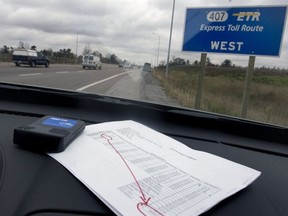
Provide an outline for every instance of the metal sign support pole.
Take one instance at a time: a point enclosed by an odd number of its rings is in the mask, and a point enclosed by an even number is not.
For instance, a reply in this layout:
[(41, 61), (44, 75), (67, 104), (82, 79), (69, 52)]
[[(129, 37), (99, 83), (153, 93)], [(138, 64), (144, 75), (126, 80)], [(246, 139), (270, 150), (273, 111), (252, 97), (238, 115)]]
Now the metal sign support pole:
[(201, 53), (201, 69), (199, 73), (198, 79), (198, 83), (196, 97), (195, 105), (195, 109), (200, 109), (202, 93), (203, 87), (203, 83), (205, 71), (205, 67), (207, 55), (207, 53)]
[(166, 81), (168, 78), (169, 67), (170, 55), (171, 44), (172, 34), (173, 24), (174, 16), (175, 4), (175, 0), (173, 0), (172, 14), (171, 21), (170, 32), (169, 41), (168, 50), (167, 61), (166, 66), (165, 75)]
[(255, 63), (255, 56), (249, 56), (249, 61), (246, 75), (246, 79), (244, 89), (242, 105), (241, 117), (244, 118), (246, 118), (247, 114), (248, 104), (249, 97), (251, 89), (251, 84), (253, 76), (254, 67)]

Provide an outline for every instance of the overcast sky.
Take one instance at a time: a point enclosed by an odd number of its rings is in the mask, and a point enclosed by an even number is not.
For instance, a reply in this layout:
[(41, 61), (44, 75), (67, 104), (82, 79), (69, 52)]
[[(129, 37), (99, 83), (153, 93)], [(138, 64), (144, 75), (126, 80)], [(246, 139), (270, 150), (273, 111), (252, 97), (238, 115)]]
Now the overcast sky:
[[(89, 45), (93, 51), (98, 51), (104, 55), (115, 53), (122, 60), (126, 59), (137, 64), (142, 64), (147, 61), (154, 63), (156, 62), (158, 43), (160, 38), (159, 61), (167, 59), (167, 54), (172, 10), (173, 0), (69, 0), (47, 0), (43, 1), (35, 0), (0, 0), (0, 48), (5, 45), (16, 47), (20, 41), (30, 45), (36, 45), (38, 50), (47, 49), (51, 49), (55, 51), (66, 48), (71, 48), (73, 53), (76, 53), (76, 46), (78, 55), (82, 53), (85, 46)], [(174, 23), (170, 56), (181, 57), (192, 62), (200, 59), (200, 53), (181, 52), (182, 48), (186, 8), (205, 7), (253, 6), (262, 5), (288, 5), (288, 0), (185, 0), (176, 0), (175, 8)], [(266, 66), (273, 67), (288, 68), (288, 32), (287, 21), (283, 39), (281, 57), (256, 57), (256, 67)], [(211, 59), (212, 63), (219, 64), (226, 59), (231, 59), (234, 64), (245, 66), (248, 64), (248, 56), (213, 54), (208, 53), (208, 57)], [(78, 36), (78, 47), (77, 44), (77, 34)]]

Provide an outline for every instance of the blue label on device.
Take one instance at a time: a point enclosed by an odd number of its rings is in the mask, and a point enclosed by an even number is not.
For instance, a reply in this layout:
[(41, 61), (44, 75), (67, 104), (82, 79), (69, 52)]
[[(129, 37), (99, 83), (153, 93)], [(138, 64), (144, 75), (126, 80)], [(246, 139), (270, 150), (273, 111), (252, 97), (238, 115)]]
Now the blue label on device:
[(70, 119), (66, 119), (54, 117), (49, 117), (51, 118), (48, 118), (42, 122), (43, 125), (56, 127), (69, 129), (70, 128), (71, 128), (78, 123), (76, 122), (78, 121)]

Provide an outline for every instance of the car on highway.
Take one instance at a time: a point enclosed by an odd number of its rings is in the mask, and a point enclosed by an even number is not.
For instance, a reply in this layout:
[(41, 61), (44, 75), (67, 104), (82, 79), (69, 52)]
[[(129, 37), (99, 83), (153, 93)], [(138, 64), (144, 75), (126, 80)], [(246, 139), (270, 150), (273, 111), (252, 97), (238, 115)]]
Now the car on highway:
[(142, 70), (147, 72), (151, 72), (152, 71), (151, 64), (152, 63), (145, 62)]
[(133, 69), (133, 65), (131, 63), (127, 62), (125, 62), (125, 64), (123, 66), (124, 69)]
[(27, 49), (23, 49), (15, 49), (13, 52), (12, 59), (13, 63), (17, 66), (24, 65), (31, 65), (29, 66), (34, 67), (37, 65), (44, 65), (45, 67), (49, 67), (50, 61), (42, 52), (38, 52), (35, 50)]
[(87, 68), (91, 69), (89, 68), (94, 68), (95, 70), (97, 69), (101, 70), (102, 68), (102, 63), (100, 59), (100, 57), (93, 55), (84, 55), (82, 59), (82, 65), (83, 69)]

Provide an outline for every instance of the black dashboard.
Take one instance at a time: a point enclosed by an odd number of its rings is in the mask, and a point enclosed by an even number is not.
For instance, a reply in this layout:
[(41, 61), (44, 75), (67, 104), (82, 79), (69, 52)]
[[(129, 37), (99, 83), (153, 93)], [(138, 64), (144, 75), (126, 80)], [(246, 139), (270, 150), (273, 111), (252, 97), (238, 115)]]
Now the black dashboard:
[(88, 124), (94, 124), (111, 121), (126, 120), (133, 120), (148, 126), (177, 140), (194, 149), (208, 152), (247, 166), (262, 172), (261, 176), (248, 187), (223, 201), (202, 215), (220, 216), (227, 215), (288, 215), (287, 197), (288, 193), (288, 147), (287, 143), (288, 129), (284, 127), (276, 126), (240, 119), (176, 107), (162, 105), (85, 93), (3, 83), (0, 88), (0, 215), (40, 216), (113, 215), (113, 212), (57, 161), (45, 154), (24, 150), (13, 144), (13, 132), (15, 127), (33, 122), (43, 116), (50, 115), (79, 119), (84, 121)]

